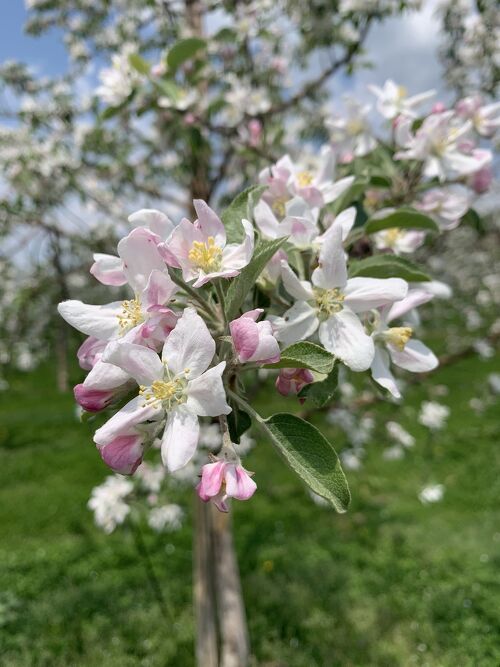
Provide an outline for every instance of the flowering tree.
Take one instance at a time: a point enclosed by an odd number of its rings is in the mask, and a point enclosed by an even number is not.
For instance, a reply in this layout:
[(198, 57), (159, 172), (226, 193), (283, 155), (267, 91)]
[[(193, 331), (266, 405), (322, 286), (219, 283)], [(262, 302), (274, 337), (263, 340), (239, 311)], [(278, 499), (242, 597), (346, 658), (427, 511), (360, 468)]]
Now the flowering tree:
[[(349, 100), (344, 115), (322, 107), (323, 85), (336, 71), (361, 65), (362, 45), (370, 26), (402, 3), (294, 3), (225, 3), (222, 16), (216, 3), (138, 3), (128, 0), (121, 11), (91, 2), (34, 2), (30, 30), (36, 32), (52, 25), (64, 26), (75, 70), (62, 92), (67, 110), (61, 123), (61, 106), (40, 107), (32, 101), (56, 95), (53, 84), (36, 84), (25, 71), (6, 68), (2, 78), (33, 98), (23, 109), (31, 131), (18, 127), (6, 134), (25, 132), (32, 146), (20, 168), (14, 151), (7, 174), (15, 189), (4, 200), (4, 233), (12, 233), (12, 218), (39, 227), (53, 240), (52, 260), (60, 278), (59, 312), (66, 321), (87, 337), (78, 350), (78, 363), (89, 374), (73, 391), (87, 419), (100, 412), (106, 417), (93, 437), (103, 461), (118, 475), (135, 475), (136, 484), (115, 476), (94, 492), (90, 504), (100, 525), (108, 532), (133, 514), (127, 500), (145, 498), (152, 507), (147, 519), (153, 529), (176, 528), (183, 512), (164, 492), (163, 480), (198, 480), (197, 587), (199, 665), (217, 664), (216, 615), (209, 579), (216, 579), (223, 664), (247, 664), (248, 650), (243, 607), (227, 519), (231, 499), (250, 500), (257, 488), (259, 471), (249, 472), (242, 461), (248, 429), (253, 425), (268, 438), (311, 491), (342, 513), (347, 510), (351, 494), (334, 447), (311, 423), (295, 414), (298, 404), (308, 411), (327, 407), (335, 396), (339, 371), (370, 374), (384, 400), (402, 400), (398, 370), (424, 374), (437, 366), (437, 356), (415, 335), (420, 323), (417, 309), (450, 292), (423, 264), (407, 258), (472, 217), (472, 199), (490, 186), (492, 155), (480, 142), (498, 129), (498, 106), (467, 96), (452, 108), (429, 104), (432, 92), (411, 96), (392, 80), (372, 89), (377, 110), (385, 122), (386, 134), (379, 138), (370, 126), (370, 108)], [(116, 294), (110, 303), (97, 291), (98, 306), (71, 298), (67, 274), (77, 275), (86, 249), (95, 244), (91, 276)], [(93, 202), (94, 214), (118, 221), (105, 233), (70, 233), (59, 211), (77, 199)], [(262, 370), (275, 374), (276, 391), (289, 398), (290, 412), (263, 417), (250, 399)], [(97, 95), (81, 107), (70, 94), (87, 61), (111, 57), (101, 70)], [(131, 196), (140, 204), (125, 224), (119, 220)], [(292, 88), (287, 78), (300, 66), (302, 83)], [(210, 446), (205, 433), (215, 428), (218, 435)], [(422, 418), (436, 424), (431, 407)], [(326, 61), (318, 72), (313, 55)]]

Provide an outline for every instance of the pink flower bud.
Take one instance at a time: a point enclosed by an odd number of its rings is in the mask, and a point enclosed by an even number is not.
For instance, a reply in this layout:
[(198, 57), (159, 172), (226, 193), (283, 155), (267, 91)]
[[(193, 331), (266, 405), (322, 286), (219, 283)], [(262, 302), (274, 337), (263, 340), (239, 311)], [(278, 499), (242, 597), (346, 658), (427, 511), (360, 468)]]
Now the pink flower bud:
[(110, 467), (113, 471), (120, 474), (129, 475), (133, 474), (142, 461), (144, 451), (142, 445), (143, 437), (139, 435), (120, 435), (115, 438), (105, 445), (99, 448), (100, 454), (105, 464)]
[(88, 387), (83, 384), (79, 384), (74, 387), (74, 394), (76, 402), (85, 410), (89, 412), (98, 412), (107, 407), (112, 402), (116, 395), (116, 390), (100, 390)]
[(307, 369), (293, 369), (281, 369), (278, 377), (276, 381), (276, 387), (279, 393), (284, 396), (297, 395), (304, 386), (313, 382), (314, 378), (311, 372)]
[(278, 342), (274, 336), (270, 322), (266, 321), (257, 323), (256, 321), (263, 311), (263, 309), (255, 309), (244, 314), (239, 318), (232, 321), (229, 325), (234, 347), (240, 362), (274, 363), (280, 360), (280, 352)]
[(493, 180), (493, 172), (491, 166), (487, 165), (470, 176), (469, 181), (469, 186), (478, 194), (482, 194), (488, 191), (490, 187)]
[(212, 501), (220, 511), (227, 512), (228, 510), (226, 503), (227, 498), (230, 497), (240, 500), (247, 500), (253, 495), (257, 487), (247, 471), (241, 465), (238, 458), (238, 463), (231, 463), (221, 460), (203, 466), (202, 471), (201, 480), (197, 487), (199, 498), (205, 502)]

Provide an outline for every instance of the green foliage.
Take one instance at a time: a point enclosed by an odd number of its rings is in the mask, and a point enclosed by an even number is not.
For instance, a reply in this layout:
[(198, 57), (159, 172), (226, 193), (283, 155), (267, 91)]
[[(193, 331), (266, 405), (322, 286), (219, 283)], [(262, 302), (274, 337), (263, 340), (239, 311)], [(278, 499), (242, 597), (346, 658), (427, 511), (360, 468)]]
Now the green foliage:
[(251, 419), (247, 412), (244, 411), (237, 407), (234, 402), (231, 404), (232, 412), (227, 417), (228, 425), (232, 443), (239, 444), (241, 436), (251, 427)]
[(331, 372), (322, 380), (309, 384), (303, 387), (299, 394), (299, 398), (304, 398), (311, 402), (315, 407), (320, 408), (324, 407), (332, 401), (337, 391), (338, 381), (338, 366), (335, 366)]
[(248, 265), (242, 269), (241, 273), (237, 277), (233, 279), (227, 291), (226, 298), (226, 313), (229, 320), (235, 319), (247, 295), (254, 285), (258, 277), (272, 257), (286, 241), (287, 237), (273, 240), (260, 240), (256, 245), (252, 259)]
[(167, 57), (167, 63), (170, 70), (174, 72), (183, 64), (190, 59), (200, 50), (206, 47), (206, 41), (198, 37), (189, 37), (179, 41), (169, 50)]
[(399, 277), (410, 282), (421, 282), (431, 280), (430, 276), (426, 273), (418, 266), (409, 260), (396, 255), (388, 254), (382, 254), (369, 257), (364, 259), (351, 262), (349, 268), (349, 275), (351, 278), (361, 276), (379, 278)]
[(333, 507), (340, 513), (347, 511), (350, 501), (350, 494), (347, 481), (334, 448), (316, 427), (292, 414), (280, 413), (270, 417), (262, 424), (274, 444), (290, 466), (313, 491), (330, 502)]
[(305, 368), (322, 374), (326, 374), (330, 373), (334, 366), (335, 359), (333, 355), (322, 347), (314, 343), (306, 341), (302, 341), (293, 344), (284, 349), (281, 353), (280, 361), (276, 363), (266, 365), (265, 368)]
[(137, 53), (131, 53), (128, 58), (130, 65), (139, 73), (144, 75), (149, 76), (151, 67), (149, 63), (141, 56)]
[(421, 229), (439, 232), (439, 228), (432, 218), (413, 209), (409, 208), (402, 208), (398, 209), (384, 209), (376, 213), (368, 219), (365, 225), (365, 230), (368, 235), (383, 230), (391, 228), (410, 229)]
[(244, 236), (244, 230), (242, 224), (243, 218), (251, 221), (253, 208), (257, 203), (262, 193), (266, 190), (266, 186), (252, 186), (237, 195), (221, 215), (226, 231), (228, 243), (237, 243), (241, 242)]

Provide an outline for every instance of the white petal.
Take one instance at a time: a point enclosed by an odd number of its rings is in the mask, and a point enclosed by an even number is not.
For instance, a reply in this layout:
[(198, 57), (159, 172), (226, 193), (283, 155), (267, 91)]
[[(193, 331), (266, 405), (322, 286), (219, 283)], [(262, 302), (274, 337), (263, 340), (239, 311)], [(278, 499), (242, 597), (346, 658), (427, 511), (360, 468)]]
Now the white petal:
[(128, 216), (129, 222), (135, 225), (143, 225), (149, 228), (152, 232), (156, 234), (163, 240), (167, 239), (167, 238), (173, 230), (175, 226), (173, 222), (163, 213), (155, 209), (142, 209)]
[(102, 305), (89, 305), (77, 300), (69, 300), (63, 302), (58, 305), (58, 311), (65, 321), (82, 333), (103, 340), (109, 340), (115, 337), (119, 331), (118, 317), (121, 313), (123, 309), (122, 302), (118, 301)]
[(172, 472), (178, 470), (187, 464), (195, 453), (197, 447), (199, 436), (199, 424), (198, 417), (188, 409), (185, 405), (181, 405), (169, 413), (164, 434), (162, 439), (161, 452), (162, 460), (165, 466)]
[(314, 296), (311, 284), (307, 281), (301, 281), (293, 271), (285, 260), (281, 260), (281, 275), (285, 289), (295, 300), (304, 301), (312, 300)]
[(131, 434), (135, 432), (134, 427), (139, 424), (147, 421), (159, 419), (163, 412), (162, 408), (148, 406), (144, 407), (144, 400), (141, 396), (137, 396), (128, 403), (114, 415), (100, 428), (94, 433), (94, 442), (102, 446), (110, 442), (119, 435), (124, 434)]
[(375, 353), (371, 367), (371, 373), (374, 380), (379, 384), (386, 389), (396, 398), (401, 398), (401, 394), (397, 386), (395, 379), (390, 370), (389, 363), (389, 357), (385, 350), (382, 350), (376, 346)]
[(112, 364), (103, 362), (101, 358), (95, 364), (85, 379), (83, 385), (88, 388), (94, 388), (100, 390), (107, 390), (119, 387), (127, 382), (131, 377), (123, 370)]
[(211, 362), (215, 353), (215, 343), (204, 321), (193, 308), (186, 308), (173, 331), (169, 335), (163, 348), (162, 359), (167, 362), (169, 368), (175, 375), (189, 369), (188, 378), (196, 378), (207, 369)]
[(357, 277), (349, 280), (348, 281), (344, 291), (345, 297), (345, 304), (354, 312), (363, 312), (389, 304), (402, 299), (406, 296), (408, 290), (408, 286), (407, 282), (399, 278), (376, 279), (376, 278)]
[(312, 275), (312, 281), (315, 286), (325, 289), (338, 288), (342, 288), (346, 285), (347, 279), (347, 269), (344, 250), (342, 244), (342, 226), (334, 224), (323, 236), (323, 241), (319, 255), (319, 266), (314, 271)]
[(178, 288), (167, 273), (163, 271), (159, 271), (155, 269), (151, 273), (146, 288), (142, 293), (141, 302), (144, 310), (147, 310), (150, 306), (164, 305), (169, 301), (176, 292)]
[(392, 345), (388, 345), (389, 352), (393, 362), (397, 365), (406, 370), (413, 372), (427, 372), (437, 367), (439, 362), (437, 358), (431, 350), (420, 341), (411, 339), (405, 346), (404, 350), (400, 351)]
[(321, 187), (325, 203), (330, 203), (337, 199), (351, 186), (354, 181), (354, 176), (348, 176), (334, 183)]
[(231, 409), (226, 400), (226, 395), (221, 377), (227, 362), (223, 361), (188, 383), (187, 392), (188, 398), (186, 404), (190, 411), (199, 416), (210, 416), (215, 417), (222, 414), (229, 414)]
[(341, 311), (330, 317), (327, 321), (322, 323), (319, 328), (319, 337), (321, 342), (326, 349), (339, 358), (353, 371), (363, 371), (368, 369), (373, 361), (374, 351), (374, 344), (372, 338), (367, 335), (361, 322), (353, 312), (345, 308)]
[(242, 224), (245, 232), (245, 238), (241, 244), (230, 244), (225, 247), (223, 251), (222, 262), (222, 270), (239, 270), (246, 266), (250, 261), (252, 257), (254, 248), (254, 230), (252, 224), (247, 220), (242, 220)]
[(413, 309), (431, 300), (434, 295), (421, 289), (410, 289), (405, 298), (393, 304), (387, 314), (386, 323), (401, 317)]
[(337, 215), (334, 220), (332, 225), (339, 225), (342, 230), (342, 240), (345, 241), (354, 224), (356, 216), (356, 211), (355, 207), (349, 207)]
[[(265, 201), (261, 199), (255, 207), (253, 212), (256, 225), (264, 236), (267, 238), (273, 239), (280, 236), (280, 229), (279, 223), (269, 205)], [(282, 235), (286, 235), (285, 231)]]
[(303, 340), (308, 339), (315, 332), (318, 327), (319, 321), (316, 315), (316, 311), (307, 303), (303, 301), (298, 301), (280, 318), (270, 318), (277, 339), (287, 345)]
[(165, 264), (159, 252), (157, 245), (160, 239), (147, 229), (139, 227), (135, 229), (126, 237), (119, 242), (118, 247), (118, 253), (122, 259), (124, 264), (124, 272), (132, 289), (137, 293), (142, 292), (146, 287), (151, 272), (156, 269), (161, 271), (165, 269)]
[(164, 370), (163, 365), (157, 353), (150, 349), (137, 344), (120, 341), (113, 341), (107, 347), (102, 356), (102, 360), (108, 363), (114, 364), (123, 370), (136, 380), (139, 385), (151, 385), (153, 381), (163, 378)]

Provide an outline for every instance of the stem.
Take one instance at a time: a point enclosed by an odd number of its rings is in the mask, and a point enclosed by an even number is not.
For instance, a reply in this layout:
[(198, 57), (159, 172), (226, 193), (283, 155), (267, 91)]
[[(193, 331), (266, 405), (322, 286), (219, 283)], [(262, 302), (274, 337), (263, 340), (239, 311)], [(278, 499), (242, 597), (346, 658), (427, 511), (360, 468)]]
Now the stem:
[(177, 285), (190, 296), (200, 305), (210, 318), (217, 322), (219, 318), (216, 313), (209, 305), (203, 297), (196, 290), (186, 283), (173, 272), (168, 272), (173, 282)]
[(225, 327), (229, 326), (228, 325), (228, 321), (226, 311), (224, 292), (222, 286), (220, 279), (214, 282), (215, 288), (221, 309), (224, 321)]
[(231, 397), (249, 414), (259, 423), (262, 424), (264, 423), (265, 419), (260, 415), (242, 398), (237, 394), (230, 389), (226, 389), (226, 393)]

